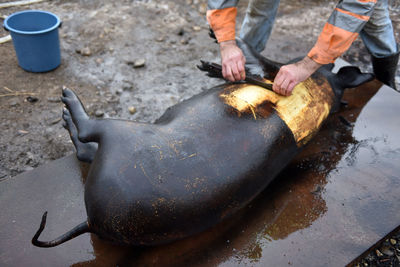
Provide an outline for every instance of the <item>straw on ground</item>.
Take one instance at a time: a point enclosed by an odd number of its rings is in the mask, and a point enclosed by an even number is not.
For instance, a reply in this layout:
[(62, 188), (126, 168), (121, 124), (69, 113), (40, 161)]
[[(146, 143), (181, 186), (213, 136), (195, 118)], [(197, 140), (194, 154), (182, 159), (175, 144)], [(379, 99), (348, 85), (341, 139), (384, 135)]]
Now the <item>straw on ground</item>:
[(0, 38), (0, 44), (5, 43), (11, 40), (11, 36), (10, 35), (6, 35), (6, 36)]
[(37, 3), (42, 2), (47, 0), (25, 0), (23, 1), (18, 1), (2, 3), (0, 4), (0, 8), (4, 8), (16, 6), (27, 5), (35, 3)]
[(17, 92), (13, 90), (9, 89), (10, 88), (3, 86), (4, 90), (8, 91), (9, 93), (4, 94), (0, 94), (0, 97), (14, 96), (29, 95), (36, 95), (36, 93), (28, 92)]
[[(16, 1), (12, 2), (0, 3), (0, 9), (3, 8), (11, 7), (16, 6), (26, 5), (42, 2), (47, 0), (25, 0), (23, 1)], [(6, 36), (0, 38), (0, 44), (5, 43), (11, 40), (11, 36), (10, 35), (6, 35)], [(0, 18), (4, 19), (7, 17), (4, 15), (0, 15)]]

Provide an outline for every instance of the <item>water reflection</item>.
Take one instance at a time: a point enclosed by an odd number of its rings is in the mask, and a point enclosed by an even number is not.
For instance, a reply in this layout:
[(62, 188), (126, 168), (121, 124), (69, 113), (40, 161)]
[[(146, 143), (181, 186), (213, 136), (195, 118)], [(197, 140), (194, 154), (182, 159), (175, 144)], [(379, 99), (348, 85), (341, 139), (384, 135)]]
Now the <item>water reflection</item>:
[(307, 145), (302, 152), (268, 188), (253, 201), (250, 205), (228, 220), (205, 232), (190, 238), (162, 246), (141, 248), (116, 246), (103, 241), (91, 234), (91, 242), (93, 246), (93, 253), (87, 261), (77, 263), (71, 266), (154, 266), (158, 265), (167, 266), (208, 266), (250, 263), (256, 263), (262, 258), (264, 249), (278, 240), (284, 240), (293, 233), (309, 227), (320, 217), (327, 212), (327, 206), (323, 194), (331, 173), (336, 171), (337, 165), (344, 155), (350, 155), (348, 160), (352, 160), (350, 150), (358, 147), (359, 143), (352, 135), (354, 123), (364, 106), (380, 87), (380, 83), (372, 82), (359, 88), (346, 91), (344, 98), (348, 103), (340, 112), (330, 117), (314, 140)]
[(258, 234), (252, 243), (248, 244), (246, 248), (239, 252), (237, 257), (240, 263), (246, 259), (253, 263), (262, 257), (262, 247), (267, 247), (267, 244), (274, 240), (284, 239), (294, 232), (308, 227), (328, 210), (322, 195), (325, 186), (329, 180), (329, 174), (336, 171), (336, 166), (344, 155), (348, 155), (345, 160), (353, 160), (351, 151), (362, 145), (363, 141), (359, 142), (353, 136), (353, 126), (363, 107), (378, 91), (380, 85), (376, 81), (355, 89), (347, 90), (343, 98), (347, 105), (339, 112), (329, 118), (317, 136), (304, 149), (276, 180), (262, 195), (255, 203), (265, 202), (265, 205), (259, 208), (258, 212), (270, 215), (263, 218), (264, 228), (254, 229)]

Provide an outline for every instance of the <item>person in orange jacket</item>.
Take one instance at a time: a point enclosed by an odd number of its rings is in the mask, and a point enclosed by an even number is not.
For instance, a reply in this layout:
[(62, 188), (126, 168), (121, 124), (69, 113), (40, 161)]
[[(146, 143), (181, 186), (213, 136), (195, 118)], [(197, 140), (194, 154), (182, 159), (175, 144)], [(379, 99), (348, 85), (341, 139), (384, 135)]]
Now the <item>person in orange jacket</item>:
[[(395, 39), (393, 29), (388, 10), (388, 0), (340, 0), (325, 25), (315, 45), (309, 52), (305, 58), (296, 63), (282, 66), (274, 80), (273, 91), (283, 95), (290, 95), (295, 85), (305, 80), (321, 66), (325, 64), (332, 63), (349, 48), (353, 41), (360, 35), (372, 58), (373, 69), (377, 79), (395, 89), (395, 75), (399, 58), (399, 49)], [(234, 43), (234, 35), (229, 34), (230, 39), (224, 38), (220, 41), (219, 36), (223, 36), (227, 32), (232, 32), (231, 24), (237, 14), (224, 17), (221, 13), (217, 17), (218, 10), (210, 9), (207, 13), (207, 18), (212, 29), (220, 32), (216, 34), (221, 50), (221, 58), (224, 77), (231, 81), (238, 81), (244, 79), (244, 60), (240, 58), (240, 52)], [(254, 48), (257, 43), (248, 42), (245, 38), (243, 39)], [(209, 7), (211, 2), (222, 2), (209, 0)], [(254, 0), (249, 3), (256, 2), (262, 0)], [(231, 42), (228, 47), (226, 41)], [(246, 12), (246, 16), (252, 15)]]
[[(224, 78), (230, 81), (239, 81), (245, 79), (245, 58), (240, 48), (236, 45), (235, 38), (235, 27), (237, 11), (236, 7), (239, 0), (208, 0), (207, 20), (220, 46), (222, 71)], [(279, 4), (279, 0), (250, 0), (246, 12), (240, 31), (240, 38), (258, 52), (263, 50), (272, 30)]]

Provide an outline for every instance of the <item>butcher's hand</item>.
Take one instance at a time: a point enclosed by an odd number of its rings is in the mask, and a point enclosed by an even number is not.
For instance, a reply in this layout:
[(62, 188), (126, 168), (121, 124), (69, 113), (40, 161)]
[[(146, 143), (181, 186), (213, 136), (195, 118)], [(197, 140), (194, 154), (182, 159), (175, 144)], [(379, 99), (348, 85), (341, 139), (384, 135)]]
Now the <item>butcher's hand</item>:
[(306, 57), (300, 61), (293, 64), (285, 65), (281, 67), (279, 71), (274, 80), (273, 86), (273, 90), (277, 93), (287, 96), (291, 95), (294, 87), (299, 83), (305, 80), (313, 74), (322, 64), (320, 64), (308, 57)]
[(236, 81), (240, 81), (245, 79), (245, 58), (243, 54), (241, 49), (237, 46), (235, 40), (230, 40), (228, 41), (220, 42), (221, 61), (223, 77), (228, 80), (233, 82)]

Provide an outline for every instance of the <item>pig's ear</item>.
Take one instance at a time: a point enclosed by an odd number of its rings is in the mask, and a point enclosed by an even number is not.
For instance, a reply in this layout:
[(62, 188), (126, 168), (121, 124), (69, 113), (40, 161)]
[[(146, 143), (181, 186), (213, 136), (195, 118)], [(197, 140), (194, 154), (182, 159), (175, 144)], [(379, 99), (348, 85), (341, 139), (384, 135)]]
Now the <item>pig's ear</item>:
[(358, 67), (352, 66), (345, 66), (340, 69), (336, 75), (339, 83), (341, 85), (342, 89), (348, 88), (352, 88), (357, 87), (361, 85), (374, 79), (374, 74), (370, 73), (362, 73)]
[(354, 88), (359, 86), (374, 79), (374, 75), (371, 73), (362, 73), (358, 67), (352, 66), (346, 66), (341, 68), (336, 74), (327, 69), (323, 65), (320, 70), (328, 80), (336, 97), (336, 100), (333, 107), (331, 111), (333, 113), (339, 110), (340, 106), (341, 99), (346, 88)]

